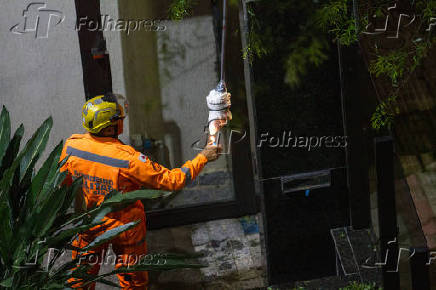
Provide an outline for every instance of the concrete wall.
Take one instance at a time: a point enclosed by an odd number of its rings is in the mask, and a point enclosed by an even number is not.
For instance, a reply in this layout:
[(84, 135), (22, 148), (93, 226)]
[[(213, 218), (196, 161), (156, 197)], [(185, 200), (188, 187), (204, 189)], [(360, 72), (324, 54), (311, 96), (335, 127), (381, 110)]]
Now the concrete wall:
[(56, 10), (65, 18), (62, 23), (55, 25), (58, 18), (53, 15), (47, 39), (43, 34), (37, 35), (41, 38), (36, 38), (36, 32), (29, 31), (34, 25), (38, 12), (40, 16), (40, 31), (44, 30), (43, 26), (48, 16), (45, 12), (29, 11), (27, 26), (17, 27), (17, 31), (25, 29), (29, 32), (21, 34), (15, 34), (10, 31), (11, 27), (24, 21), (23, 11), (33, 1), (1, 0), (0, 35), (0, 103), (6, 106), (10, 112), (14, 130), (23, 122), (26, 130), (25, 138), (27, 139), (44, 120), (51, 115), (55, 121), (48, 147), (50, 150), (62, 139), (69, 137), (72, 133), (82, 131), (80, 119), (84, 95), (81, 58), (80, 54), (78, 36), (74, 28), (76, 20), (75, 4), (73, 0), (51, 0), (45, 9)]
[(208, 112), (205, 98), (211, 89), (215, 87), (217, 82), (217, 76), (215, 64), (216, 58), (216, 49), (211, 15), (186, 19), (178, 22), (169, 21), (165, 22), (167, 30), (157, 34), (158, 42), (159, 69), (161, 89), (163, 118), (166, 123), (175, 123), (180, 131), (180, 141), (182, 148), (182, 160), (193, 158), (198, 152), (192, 150), (191, 145), (202, 136), (204, 126), (207, 124)]
[(261, 216), (248, 216), (238, 219), (226, 219), (173, 228), (158, 230), (149, 232), (147, 239), (149, 251), (154, 253), (183, 252), (194, 252), (204, 254), (200, 261), (209, 266), (200, 270), (180, 270), (150, 274), (150, 288), (155, 290), (162, 289), (184, 289), (188, 290), (201, 289), (257, 289), (265, 286), (265, 273), (262, 268), (260, 238), (258, 228), (258, 220)]
[[(148, 253), (200, 253), (204, 256), (199, 261), (209, 267), (198, 269), (182, 269), (164, 272), (149, 272), (150, 278), (150, 289), (155, 290), (177, 289), (182, 290), (195, 290), (206, 289), (210, 290), (245, 289), (261, 289), (266, 286), (265, 273), (262, 267), (260, 237), (258, 225), (260, 215), (255, 216), (248, 216), (237, 219), (226, 219), (152, 231), (147, 234)], [(113, 269), (113, 265), (103, 264), (100, 273), (107, 273)], [(97, 284), (96, 289), (101, 290), (111, 288), (102, 284)], [(114, 283), (118, 283), (116, 275), (108, 278)], [(111, 251), (107, 254), (112, 256), (115, 254)]]
[[(105, 30), (103, 33), (106, 40), (107, 48), (109, 52), (111, 70), (112, 78), (112, 82), (113, 92), (125, 96), (127, 99), (126, 93), (124, 76), (123, 55), (121, 39), (122, 32), (116, 31)], [(118, 1), (110, 0), (100, 0), (101, 10), (101, 15), (107, 15), (114, 19), (119, 19), (119, 8)], [(118, 137), (125, 143), (130, 145), (129, 115), (128, 113), (124, 123), (124, 133)]]

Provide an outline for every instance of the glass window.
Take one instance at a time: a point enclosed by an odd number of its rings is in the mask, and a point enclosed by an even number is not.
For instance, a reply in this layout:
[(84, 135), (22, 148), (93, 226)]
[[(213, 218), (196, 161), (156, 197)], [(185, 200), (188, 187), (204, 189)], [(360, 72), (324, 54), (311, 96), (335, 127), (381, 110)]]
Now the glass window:
[[(127, 97), (129, 105), (128, 129), (122, 139), (158, 163), (169, 168), (178, 168), (198, 154), (206, 142), (207, 136), (205, 132), (208, 116), (206, 97), (211, 89), (216, 87), (219, 75), (216, 19), (217, 15), (212, 15), (211, 3), (206, 1), (196, 4), (194, 16), (178, 21), (168, 21), (168, 5), (146, 1), (113, 1), (101, 0), (102, 23), (110, 57), (114, 92), (123, 94)], [(229, 41), (229, 49), (237, 56), (232, 60), (234, 68), (227, 80), (230, 87), (236, 90), (231, 95), (237, 105), (236, 112), (244, 107), (231, 126), (223, 129), (220, 136), (220, 143), (224, 148), (224, 153), (218, 161), (208, 164), (195, 181), (164, 206), (165, 208), (183, 207), (218, 202), (228, 202), (237, 200), (234, 188), (234, 177), (232, 171), (231, 139), (235, 137), (234, 132), (243, 132), (247, 117), (245, 106), (243, 67), (240, 45), (240, 35), (234, 33)], [(236, 32), (239, 25), (238, 10), (236, 7), (232, 23)]]

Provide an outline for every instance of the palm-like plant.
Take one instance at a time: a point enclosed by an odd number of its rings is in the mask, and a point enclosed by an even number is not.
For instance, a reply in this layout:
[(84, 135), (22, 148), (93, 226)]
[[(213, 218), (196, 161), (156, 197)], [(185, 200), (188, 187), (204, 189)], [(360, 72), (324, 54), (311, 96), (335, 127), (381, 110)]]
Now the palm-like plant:
[[(86, 283), (99, 282), (117, 287), (117, 285), (103, 278), (117, 273), (152, 270), (168, 270), (178, 268), (199, 268), (203, 265), (188, 262), (192, 256), (167, 254), (147, 256), (146, 263), (139, 263), (128, 268), (121, 268), (105, 275), (95, 276), (87, 275), (88, 265), (78, 265), (78, 258), (60, 265), (59, 255), (51, 255), (51, 259), (46, 258), (51, 249), (56, 249), (55, 254), (67, 249), (73, 249), (71, 243), (78, 234), (102, 223), (102, 218), (110, 212), (119, 210), (140, 199), (154, 200), (171, 195), (171, 193), (153, 190), (141, 190), (123, 194), (116, 192), (109, 194), (104, 202), (97, 207), (82, 213), (75, 213), (71, 209), (76, 193), (82, 186), (82, 179), (75, 180), (71, 186), (61, 185), (67, 174), (58, 170), (65, 161), (58, 163), (63, 144), (58, 144), (35, 174), (35, 165), (46, 146), (53, 123), (51, 117), (43, 122), (20, 152), (20, 144), (25, 130), (22, 124), (11, 137), (11, 125), (8, 111), (3, 107), (0, 118), (0, 287), (15, 289), (61, 289), (71, 286), (67, 279), (74, 278), (80, 279)], [(91, 250), (111, 240), (123, 232), (137, 226), (135, 221), (108, 231), (98, 237), (85, 249), (74, 249), (80, 251)]]

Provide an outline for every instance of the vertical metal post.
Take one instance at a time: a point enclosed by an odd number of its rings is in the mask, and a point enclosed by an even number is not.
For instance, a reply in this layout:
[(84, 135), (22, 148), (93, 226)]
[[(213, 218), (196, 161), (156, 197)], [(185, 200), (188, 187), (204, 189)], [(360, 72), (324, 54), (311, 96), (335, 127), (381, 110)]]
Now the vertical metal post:
[(221, 48), (221, 63), (220, 68), (221, 70), (220, 81), (223, 82), (225, 81), (225, 52), (226, 44), (227, 24), (227, 0), (223, 0), (223, 4), (222, 27)]
[[(260, 158), (260, 152), (256, 142), (256, 136), (258, 129), (257, 122), (256, 101), (253, 89), (253, 75), (248, 54), (244, 59), (244, 75), (249, 127), (249, 138), (252, 169), (254, 180), (254, 188), (256, 196), (258, 199), (258, 205), (261, 209), (262, 215), (262, 219), (259, 226), (261, 235), (262, 267), (267, 271), (267, 246), (266, 242), (267, 228), (267, 223), (265, 211), (265, 204), (262, 185), (260, 181), (262, 173)], [(245, 49), (248, 47), (249, 23), (249, 19), (247, 9), (247, 0), (240, 0), (239, 11), (240, 32), (241, 38), (242, 48)]]
[(377, 181), (377, 193), (378, 209), (379, 231), (381, 254), (381, 258), (385, 263), (382, 270), (383, 274), (383, 279), (384, 289), (401, 289), (399, 275), (397, 268), (398, 258), (399, 253), (397, 237), (398, 233), (394, 179), (394, 155), (393, 140), (390, 136), (375, 138), (375, 150)]
[(421, 247), (419, 248), (410, 248), (411, 256), (409, 261), (410, 265), (411, 274), (412, 282), (412, 289), (417, 290), (429, 290), (431, 289), (429, 277), (429, 264), (428, 266), (429, 258), (429, 249), (426, 247)]
[[(97, 95), (101, 95), (112, 91), (112, 80), (109, 56), (104, 50), (98, 57), (95, 57), (95, 52), (102, 49), (105, 50), (105, 42), (102, 30), (103, 29), (95, 29), (96, 24), (100, 28), (101, 28), (103, 24), (101, 20), (100, 7), (100, 1), (79, 0), (75, 0), (77, 20), (78, 35), (82, 62), (84, 86), (86, 99), (89, 99)], [(79, 26), (79, 23), (87, 24)]]

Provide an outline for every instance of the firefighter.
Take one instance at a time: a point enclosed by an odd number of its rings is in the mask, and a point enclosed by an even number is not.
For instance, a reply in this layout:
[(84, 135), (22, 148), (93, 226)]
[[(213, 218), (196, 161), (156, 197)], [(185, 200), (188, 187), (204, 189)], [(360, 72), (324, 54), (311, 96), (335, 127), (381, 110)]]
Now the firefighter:
[[(68, 156), (68, 160), (61, 170), (68, 170), (68, 183), (75, 177), (82, 177), (83, 181), (82, 191), (75, 200), (88, 209), (100, 204), (108, 193), (114, 190), (126, 192), (142, 188), (159, 189), (173, 191), (180, 190), (195, 179), (207, 163), (218, 159), (220, 147), (209, 145), (192, 160), (188, 161), (180, 168), (170, 170), (153, 162), (146, 156), (120, 141), (117, 136), (122, 134), (123, 129), (124, 109), (113, 94), (98, 96), (86, 102), (82, 111), (82, 124), (89, 133), (72, 135), (66, 142), (61, 155), (61, 161)], [(130, 222), (140, 220), (139, 224), (132, 229), (123, 233), (112, 241), (112, 247), (117, 257), (116, 268), (131, 265), (138, 261), (137, 257), (144, 256), (147, 250), (145, 238), (146, 230), (145, 213), (142, 201), (138, 201), (128, 207), (120, 211), (108, 214), (104, 219), (105, 223), (82, 234), (73, 242), (73, 246), (80, 248), (84, 247), (105, 231)], [(148, 272), (137, 272), (118, 275), (120, 286), (124, 289), (146, 289), (148, 280)], [(89, 274), (98, 274), (107, 245), (104, 245), (79, 257), (80, 260), (93, 266), (89, 269)], [(80, 281), (72, 279), (69, 281), (76, 284), (72, 286), (76, 288), (83, 286)], [(95, 285), (90, 284), (86, 289), (94, 289)], [(77, 257), (78, 253), (73, 251), (73, 260)]]

